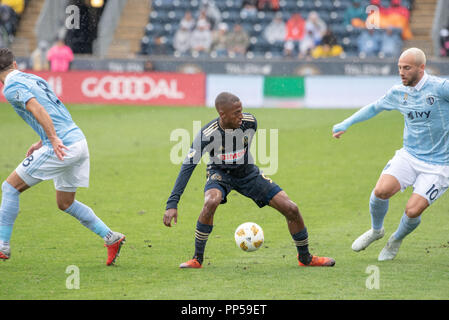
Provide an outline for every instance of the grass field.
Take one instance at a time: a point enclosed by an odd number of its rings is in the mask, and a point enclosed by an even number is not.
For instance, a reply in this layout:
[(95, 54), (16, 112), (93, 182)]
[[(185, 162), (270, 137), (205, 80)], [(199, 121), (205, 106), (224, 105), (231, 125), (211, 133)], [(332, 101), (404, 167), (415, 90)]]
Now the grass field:
[[(337, 265), (332, 268), (301, 268), (297, 266), (295, 250), (283, 217), (271, 208), (258, 209), (253, 202), (234, 192), (229, 196), (227, 204), (219, 207), (215, 217), (215, 225), (206, 248), (205, 268), (198, 270), (179, 270), (178, 265), (192, 257), (196, 221), (203, 202), (203, 188), (205, 180), (205, 164), (197, 167), (180, 202), (178, 224), (171, 229), (162, 224), (165, 203), (181, 167), (170, 162), (170, 150), (176, 144), (170, 140), (170, 133), (176, 128), (184, 128), (191, 132), (194, 119), (206, 123), (216, 116), (215, 110), (203, 108), (126, 107), (110, 106), (75, 106), (68, 106), (74, 119), (87, 136), (91, 155), (91, 184), (89, 189), (80, 189), (76, 198), (92, 207), (98, 216), (113, 229), (126, 234), (127, 240), (115, 267), (105, 267), (106, 253), (103, 241), (65, 213), (57, 211), (53, 182), (45, 182), (25, 192), (21, 197), (21, 210), (11, 239), (12, 255), (10, 261), (0, 262), (0, 299), (147, 299), (156, 300), (189, 299), (198, 300), (219, 299), (270, 300), (333, 299), (449, 299), (449, 236), (446, 229), (449, 216), (449, 195), (445, 195), (426, 211), (418, 229), (405, 240), (396, 259), (389, 262), (377, 262), (377, 256), (389, 237), (396, 229), (411, 189), (397, 195), (390, 201), (390, 209), (385, 221), (386, 236), (363, 252), (355, 253), (350, 249), (352, 241), (371, 226), (368, 208), (369, 195), (382, 169), (402, 143), (403, 120), (399, 113), (383, 113), (371, 120), (353, 127), (338, 141), (331, 137), (331, 126), (351, 114), (355, 110), (313, 110), (261, 109), (247, 110), (257, 117), (260, 129), (279, 129), (279, 169), (272, 177), (299, 206), (308, 228), (311, 251), (316, 254), (334, 257)], [(1, 104), (0, 109), (0, 180), (4, 180), (23, 159), (27, 148), (39, 139), (8, 105)], [(236, 247), (233, 237), (234, 229), (245, 221), (253, 221), (261, 225), (265, 233), (265, 245), (255, 253), (245, 253)], [(70, 289), (66, 287), (68, 265), (79, 267), (80, 289)], [(370, 274), (366, 272), (371, 265), (379, 269), (379, 289), (367, 289), (366, 282)]]

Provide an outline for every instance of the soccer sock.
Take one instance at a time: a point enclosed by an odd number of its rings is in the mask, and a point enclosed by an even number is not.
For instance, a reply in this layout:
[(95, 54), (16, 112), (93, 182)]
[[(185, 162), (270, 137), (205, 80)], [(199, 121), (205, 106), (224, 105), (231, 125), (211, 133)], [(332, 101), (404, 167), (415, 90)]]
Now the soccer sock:
[(419, 216), (415, 218), (412, 218), (408, 217), (404, 212), (404, 214), (401, 219), (398, 228), (394, 234), (394, 238), (397, 240), (401, 240), (410, 233), (417, 228), (421, 221), (421, 216)]
[(209, 225), (203, 224), (197, 220), (197, 224), (195, 234), (195, 251), (194, 258), (196, 258), (202, 265), (204, 254), (205, 248), (209, 235), (212, 231), (213, 227), (213, 225)]
[(5, 181), (2, 185), (2, 200), (0, 210), (0, 245), (4, 246), (8, 246), (12, 234), (13, 226), (19, 212), (19, 198), (20, 192), (18, 191), (7, 182)]
[(372, 228), (375, 230), (381, 230), (383, 225), (383, 222), (389, 206), (389, 199), (384, 200), (377, 197), (375, 195), (373, 190), (370, 197), (369, 208), (370, 209)]
[(80, 223), (101, 237), (105, 240), (107, 240), (112, 236), (112, 232), (95, 214), (92, 209), (80, 202), (75, 200), (69, 208), (64, 211), (68, 213), (75, 218), (80, 221)]
[(313, 256), (309, 253), (308, 246), (308, 234), (307, 229), (305, 226), (304, 229), (295, 234), (292, 235), (293, 240), (296, 246), (298, 254), (298, 258), (301, 263), (305, 264), (309, 264), (312, 257)]

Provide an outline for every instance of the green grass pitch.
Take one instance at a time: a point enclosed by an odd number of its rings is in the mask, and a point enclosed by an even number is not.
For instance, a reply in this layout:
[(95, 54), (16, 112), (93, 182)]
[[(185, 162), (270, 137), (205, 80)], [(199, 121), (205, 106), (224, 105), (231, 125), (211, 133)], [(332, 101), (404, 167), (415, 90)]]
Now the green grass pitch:
[[(178, 265), (192, 257), (196, 221), (203, 203), (203, 188), (205, 180), (205, 164), (197, 167), (180, 202), (178, 225), (169, 229), (162, 222), (165, 204), (181, 166), (170, 163), (170, 151), (176, 142), (170, 141), (170, 133), (179, 127), (192, 132), (193, 121), (201, 121), (203, 125), (216, 116), (215, 110), (204, 108), (94, 106), (70, 105), (69, 109), (74, 119), (87, 136), (91, 155), (91, 183), (89, 188), (78, 190), (77, 199), (92, 207), (98, 216), (113, 229), (128, 235), (115, 267), (105, 267), (106, 251), (101, 240), (71, 217), (56, 208), (53, 182), (45, 182), (25, 192), (21, 197), (20, 213), (16, 221), (11, 241), (12, 259), (0, 263), (0, 299), (149, 299), (153, 300), (266, 299), (270, 300), (331, 299), (449, 299), (449, 237), (447, 231), (449, 215), (449, 197), (446, 193), (424, 213), (421, 225), (404, 242), (395, 261), (377, 262), (378, 254), (398, 224), (411, 190), (396, 195), (390, 202), (390, 209), (385, 221), (386, 236), (358, 254), (351, 250), (351, 242), (370, 227), (368, 200), (380, 172), (402, 143), (403, 118), (399, 113), (385, 112), (368, 121), (354, 126), (339, 141), (331, 137), (331, 127), (351, 114), (354, 110), (264, 109), (245, 109), (257, 116), (259, 129), (279, 129), (278, 171), (272, 177), (299, 206), (309, 232), (309, 242), (312, 253), (334, 257), (337, 265), (332, 268), (301, 268), (297, 266), (296, 252), (283, 217), (272, 208), (259, 209), (252, 201), (234, 192), (230, 194), (227, 204), (219, 207), (215, 216), (215, 226), (207, 244), (204, 268), (200, 270), (179, 270)], [(4, 180), (24, 158), (27, 148), (39, 139), (6, 103), (0, 106), (0, 181)], [(257, 252), (246, 253), (237, 248), (234, 242), (234, 230), (240, 223), (254, 221), (264, 228), (265, 244)], [(79, 268), (79, 289), (68, 289), (69, 265)], [(378, 270), (379, 287), (370, 289), (366, 284), (373, 266)]]

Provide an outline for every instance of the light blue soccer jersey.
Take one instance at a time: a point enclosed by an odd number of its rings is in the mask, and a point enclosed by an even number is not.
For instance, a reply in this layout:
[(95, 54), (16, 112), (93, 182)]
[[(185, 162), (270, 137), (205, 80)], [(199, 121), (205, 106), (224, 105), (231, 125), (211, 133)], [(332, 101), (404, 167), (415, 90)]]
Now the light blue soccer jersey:
[(22, 72), (15, 70), (6, 76), (3, 92), (6, 98), (20, 117), (24, 119), (40, 137), (44, 145), (52, 146), (44, 130), (35, 118), (31, 112), (26, 109), (26, 104), (31, 98), (35, 98), (45, 109), (51, 118), (57, 135), (62, 141), (64, 145), (68, 146), (78, 141), (85, 139), (83, 132), (73, 121), (70, 114), (64, 105), (56, 96), (46, 81), (38, 76)]
[(403, 115), (405, 120), (403, 138), (403, 146), (406, 151), (416, 158), (431, 164), (444, 165), (449, 166), (449, 81), (445, 79), (429, 75), (425, 73), (420, 82), (414, 87), (410, 87), (402, 85), (397, 85), (391, 88), (387, 94), (374, 103), (363, 108), (352, 116), (341, 123), (336, 125), (333, 130), (335, 132), (347, 130), (352, 124), (369, 119), (384, 110), (398, 110)]

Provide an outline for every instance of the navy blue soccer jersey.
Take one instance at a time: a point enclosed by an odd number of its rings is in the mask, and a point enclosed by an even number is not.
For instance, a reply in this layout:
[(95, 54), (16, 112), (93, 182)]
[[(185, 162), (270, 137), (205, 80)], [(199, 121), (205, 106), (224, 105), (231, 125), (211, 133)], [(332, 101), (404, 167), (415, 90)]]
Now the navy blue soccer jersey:
[(184, 160), (180, 171), (171, 194), (168, 200), (166, 209), (172, 208), (176, 208), (182, 194), (195, 168), (206, 152), (209, 154), (209, 161), (207, 167), (210, 169), (219, 169), (228, 171), (231, 174), (238, 174), (245, 171), (246, 166), (255, 164), (250, 152), (251, 143), (257, 128), (257, 122), (255, 117), (248, 113), (243, 113), (243, 118), (241, 126), (236, 129), (222, 129), (219, 124), (219, 117), (213, 120), (204, 126), (196, 136), (186, 157)]

